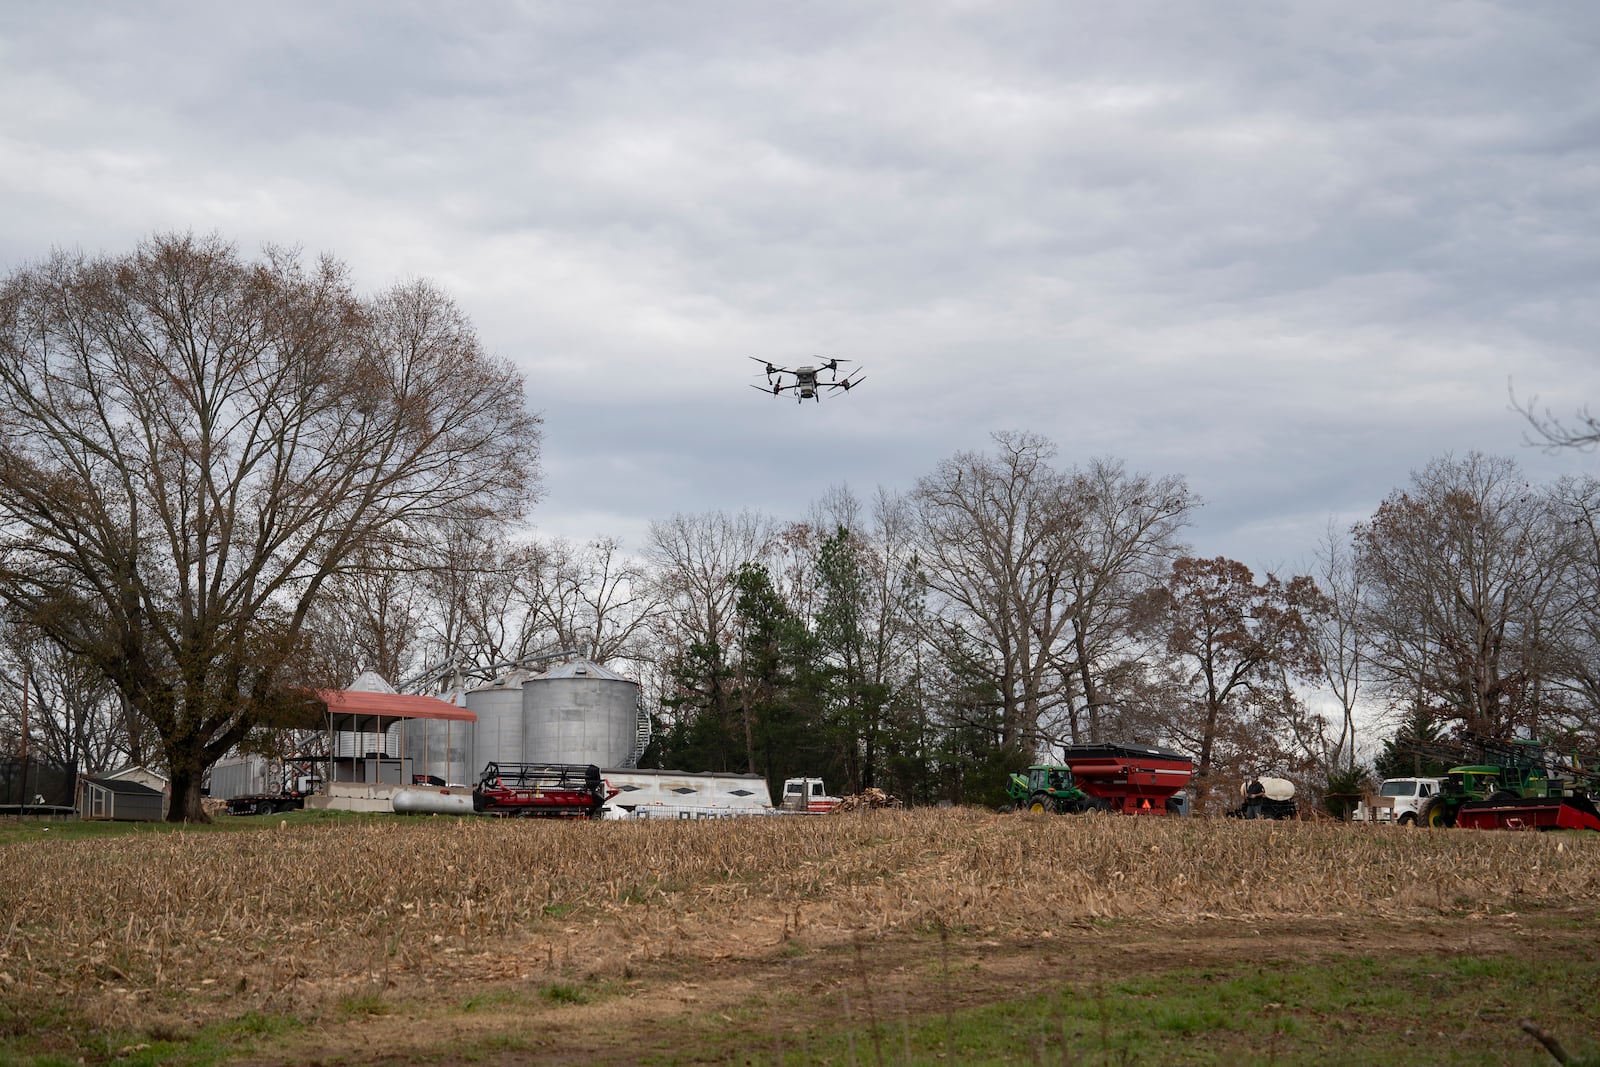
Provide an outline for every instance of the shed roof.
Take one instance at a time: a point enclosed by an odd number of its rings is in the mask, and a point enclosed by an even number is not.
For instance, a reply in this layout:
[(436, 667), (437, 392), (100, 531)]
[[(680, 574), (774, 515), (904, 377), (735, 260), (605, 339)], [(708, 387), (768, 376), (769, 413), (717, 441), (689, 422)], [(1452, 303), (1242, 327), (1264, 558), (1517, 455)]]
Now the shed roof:
[(141, 783), (126, 779), (100, 778), (88, 777), (86, 781), (116, 794), (162, 796), (161, 791), (149, 787)]
[(110, 772), (95, 776), (97, 780), (102, 779), (131, 779), (141, 773), (157, 778), (165, 782), (169, 780), (168, 776), (145, 765), (129, 765)]
[(318, 690), (314, 696), (326, 706), (337, 728), (351, 731), (376, 732), (378, 720), (427, 719), (475, 723), (478, 717), (470, 710), (424, 695), (338, 690)]

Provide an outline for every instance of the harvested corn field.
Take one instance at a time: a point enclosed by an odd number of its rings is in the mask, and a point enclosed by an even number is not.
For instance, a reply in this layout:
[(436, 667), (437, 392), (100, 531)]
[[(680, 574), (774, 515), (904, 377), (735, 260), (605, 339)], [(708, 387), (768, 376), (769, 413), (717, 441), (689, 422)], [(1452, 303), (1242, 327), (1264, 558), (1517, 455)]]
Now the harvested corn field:
[(100, 1034), (191, 1036), (217, 1024), (252, 1017), (315, 1023), (321, 1040), (350, 1041), (339, 1062), (381, 1062), (399, 1040), (417, 1062), (459, 1062), (436, 1050), (440, 1011), (478, 997), (567, 988), (641, 1019), (671, 994), (672, 1018), (725, 1008), (691, 991), (714, 976), (748, 974), (749, 996), (768, 990), (767, 968), (803, 973), (808, 995), (771, 1006), (768, 1044), (819, 1011), (841, 1011), (836, 993), (894, 989), (901, 1003), (976, 1004), (997, 957), (1048, 952), (1055, 960), (1036, 973), (1106, 982), (1148, 966), (1107, 967), (1106, 952), (1144, 943), (1170, 964), (1238, 956), (1241, 930), (1283, 933), (1303, 956), (1422, 937), (1429, 949), (1449, 949), (1459, 931), (1514, 952), (1519, 917), (1537, 913), (1559, 929), (1584, 929), (1600, 910), (1600, 836), (1431, 831), (1329, 824), (889, 810), (830, 816), (684, 822), (538, 822), (464, 818), (272, 819), (264, 829), (233, 833), (139, 832), (104, 839), (60, 840), (26, 829), (0, 837), (0, 981), (10, 1005), (0, 1033), (24, 1042), (32, 1021), (60, 1009), (73, 1021), (61, 1039), (79, 1054)]

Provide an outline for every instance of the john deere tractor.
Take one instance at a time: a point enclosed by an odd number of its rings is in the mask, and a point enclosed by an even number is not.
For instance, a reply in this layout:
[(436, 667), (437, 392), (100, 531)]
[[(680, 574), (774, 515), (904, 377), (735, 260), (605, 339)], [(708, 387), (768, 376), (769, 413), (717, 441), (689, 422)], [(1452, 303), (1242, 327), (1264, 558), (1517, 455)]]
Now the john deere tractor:
[(1489, 739), (1475, 736), (1468, 741), (1479, 757), (1479, 762), (1451, 767), (1435, 796), (1419, 811), (1418, 822), (1429, 827), (1515, 828), (1530, 829), (1582, 828), (1600, 829), (1600, 814), (1588, 792), (1588, 783), (1597, 779), (1593, 773), (1574, 766), (1563, 766), (1567, 776), (1551, 771), (1552, 764), (1558, 764), (1537, 741)]
[(1015, 802), (1018, 810), (1036, 813), (1079, 813), (1092, 810), (1100, 810), (1109, 806), (1077, 788), (1071, 768), (1059, 765), (1037, 765), (1029, 768), (1026, 775), (1015, 773), (1011, 774), (1007, 793)]

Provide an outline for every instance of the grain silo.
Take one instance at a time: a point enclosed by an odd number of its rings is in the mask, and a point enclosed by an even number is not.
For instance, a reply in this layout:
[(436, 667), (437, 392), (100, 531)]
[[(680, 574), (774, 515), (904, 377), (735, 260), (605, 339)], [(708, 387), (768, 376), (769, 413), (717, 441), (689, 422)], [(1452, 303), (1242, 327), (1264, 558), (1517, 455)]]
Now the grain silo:
[[(526, 761), (571, 764), (592, 764), (603, 767), (634, 766), (648, 737), (648, 720), (641, 714), (639, 685), (598, 664), (580, 659), (527, 679), (522, 688)], [(480, 745), (480, 764), (485, 759)]]
[(509, 763), (533, 762), (535, 758), (528, 750), (526, 739), (523, 686), (532, 673), (524, 670), (513, 670), (486, 684), (468, 691), (465, 697), (466, 707), (477, 715), (468, 781), (475, 781), (487, 762)]
[(412, 718), (390, 728), (401, 736), (389, 738), (390, 755), (403, 755), (411, 761), (412, 774), (441, 779), (447, 784), (470, 784), (476, 780), (476, 773), (472, 764), (476, 724), (445, 719)]

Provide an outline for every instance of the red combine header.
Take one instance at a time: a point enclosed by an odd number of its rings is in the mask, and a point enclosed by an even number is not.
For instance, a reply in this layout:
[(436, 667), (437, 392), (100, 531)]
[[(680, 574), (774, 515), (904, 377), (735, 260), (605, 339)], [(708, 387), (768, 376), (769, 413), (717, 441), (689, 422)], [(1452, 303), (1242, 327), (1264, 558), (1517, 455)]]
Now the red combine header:
[(599, 818), (602, 806), (620, 791), (610, 787), (595, 765), (560, 765), (489, 762), (472, 794), (473, 810), (479, 813), (502, 816), (550, 818)]

